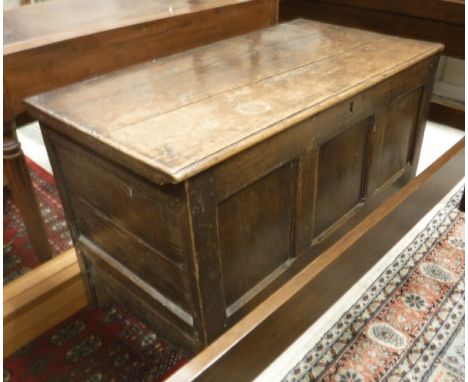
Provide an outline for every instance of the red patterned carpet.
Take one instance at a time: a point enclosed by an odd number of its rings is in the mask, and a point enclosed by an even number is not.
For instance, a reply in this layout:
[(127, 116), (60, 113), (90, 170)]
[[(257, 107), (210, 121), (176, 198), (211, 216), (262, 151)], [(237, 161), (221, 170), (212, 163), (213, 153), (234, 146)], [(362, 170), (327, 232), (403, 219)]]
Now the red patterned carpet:
[(161, 340), (156, 335), (137, 319), (121, 308), (111, 307), (107, 309), (84, 309), (65, 321), (13, 355), (4, 360), (4, 382), (110, 382), (154, 382), (164, 380), (186, 361), (182, 353)]
[(464, 214), (457, 209), (461, 195), (459, 191), (443, 209), (439, 211), (423, 231), (419, 233), (410, 245), (386, 268), (369, 288), (314, 346), (304, 355), (302, 360), (284, 377), (283, 382), (304, 381), (368, 382), (381, 381), (392, 382), (403, 381), (464, 382), (464, 269), (465, 265)]
[[(83, 309), (21, 350), (4, 360), (4, 382), (85, 382), (115, 381), (120, 382), (147, 382), (162, 381), (185, 362), (182, 353), (164, 342), (138, 319), (121, 308), (111, 307), (106, 309)], [(18, 277), (39, 264), (18, 211), (12, 200), (11, 194), (7, 191), (4, 195), (4, 284)], [(27, 160), (33, 182), (39, 201), (54, 255), (62, 253), (72, 245), (53, 177), (32, 161)]]
[[(3, 283), (6, 284), (30, 270), (39, 265), (38, 259), (29, 241), (28, 235), (24, 224), (17, 208), (14, 204), (10, 190), (4, 187), (3, 238), (4, 249), (3, 252)], [(53, 177), (34, 162), (26, 158), (31, 175), (36, 195), (39, 200), (42, 214), (45, 222), (49, 240), (54, 256), (64, 252), (72, 246), (69, 231), (64, 216), (63, 209), (58, 196)]]

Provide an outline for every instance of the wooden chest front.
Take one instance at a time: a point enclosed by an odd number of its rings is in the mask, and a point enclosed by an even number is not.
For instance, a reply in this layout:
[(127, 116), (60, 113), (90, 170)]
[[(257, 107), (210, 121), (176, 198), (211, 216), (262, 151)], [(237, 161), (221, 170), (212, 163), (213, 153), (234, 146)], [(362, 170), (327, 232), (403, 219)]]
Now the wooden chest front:
[(319, 258), (322, 252), (415, 174), (440, 45), (403, 39), (309, 21), (298, 20), (87, 81), (28, 99), (28, 109), (39, 118), (91, 297), (100, 304), (116, 300), (146, 319), (161, 335), (193, 352), (204, 347), (305, 265)]

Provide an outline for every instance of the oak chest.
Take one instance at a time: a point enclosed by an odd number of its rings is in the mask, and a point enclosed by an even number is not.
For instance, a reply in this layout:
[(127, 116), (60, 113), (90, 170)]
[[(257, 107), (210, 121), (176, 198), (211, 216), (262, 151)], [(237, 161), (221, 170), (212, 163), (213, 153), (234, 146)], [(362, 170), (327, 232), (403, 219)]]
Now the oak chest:
[(24, 157), (16, 135), (16, 123), (23, 124), (29, 120), (22, 102), (26, 97), (63, 86), (114, 70), (202, 45), (274, 25), (278, 14), (278, 0), (64, 0), (45, 1), (33, 6), (19, 7), (5, 11), (3, 15), (4, 26), (3, 31), (3, 92), (4, 96), (3, 113), (3, 148), (4, 172), (8, 178), (16, 205), (20, 211), (34, 249), (41, 262), (52, 256), (40, 210), (37, 204)]
[(320, 258), (320, 253), (415, 174), (440, 44), (415, 41), (310, 21), (298, 20), (132, 67), (28, 99), (28, 109), (41, 121), (41, 126), (91, 298), (101, 304), (114, 300), (137, 312), (164, 335), (192, 352), (204, 347), (305, 264)]

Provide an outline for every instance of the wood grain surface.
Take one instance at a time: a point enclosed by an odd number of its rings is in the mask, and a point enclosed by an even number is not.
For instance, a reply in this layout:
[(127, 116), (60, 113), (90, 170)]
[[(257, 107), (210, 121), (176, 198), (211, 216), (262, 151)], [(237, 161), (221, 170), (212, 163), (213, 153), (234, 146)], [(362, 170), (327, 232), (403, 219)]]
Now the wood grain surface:
[(168, 382), (209, 381), (252, 381), (302, 334), (336, 301), (356, 282), (456, 185), (464, 177), (464, 167), (465, 143), (463, 138), (421, 174), (396, 193), (331, 247), (254, 310), (168, 379)]
[(397, 15), (411, 16), (417, 18), (435, 20), (445, 23), (464, 25), (465, 23), (463, 8), (465, 3), (464, 0), (394, 0), (390, 1), (374, 0), (318, 0), (324, 3), (335, 4), (390, 13)]
[(249, 32), (270, 26), (277, 22), (278, 12), (278, 0), (104, 0), (100, 1), (84, 0), (56, 0), (11, 10), (4, 12), (3, 86), (4, 96), (4, 138), (3, 155), (6, 171), (9, 176), (14, 197), (25, 223), (35, 249), (42, 261), (50, 258), (51, 252), (22, 151), (15, 132), (15, 122), (26, 121), (23, 101), (26, 97), (66, 85), (114, 70)]
[(277, 20), (277, 0), (231, 0), (199, 1), (195, 3), (185, 0), (172, 1), (166, 0), (139, 0), (134, 2), (125, 0), (108, 0), (96, 2), (89, 0), (59, 0), (4, 12), (4, 86), (9, 96), (9, 101), (16, 116), (26, 111), (21, 103), (26, 97), (121, 68), (178, 52), (273, 25)]
[(56, 123), (74, 127), (66, 132), (97, 147), (105, 145), (134, 158), (152, 167), (162, 180), (177, 183), (214, 165), (233, 155), (342, 100), (366, 89), (442, 49), (440, 44), (410, 40), (305, 20), (298, 20), (129, 68), (28, 99), (29, 110), (37, 116), (48, 113)]
[(4, 357), (8, 356), (37, 337), (87, 305), (88, 301), (74, 249), (72, 248), (14, 281), (5, 286), (3, 292), (3, 305)]
[(38, 117), (77, 249), (84, 262), (84, 271), (91, 301), (101, 305), (114, 301), (134, 311), (170, 341), (193, 353), (210, 343), (321, 254), (352, 227), (411, 179), (417, 164), (433, 81), (441, 45), (401, 39), (327, 24), (298, 20), (101, 76), (29, 99), (30, 110)]
[(27, 7), (15, 8), (4, 11), (4, 27), (3, 31), (4, 47), (4, 55), (15, 53), (20, 51), (88, 35), (95, 34), (113, 29), (117, 29), (165, 18), (169, 18), (232, 5), (250, 2), (252, 0), (199, 0), (195, 1), (185, 0), (157, 1), (137, 0), (57, 0), (41, 3)]
[(445, 45), (444, 54), (464, 60), (464, 1), (450, 0), (394, 0), (390, 1), (380, 0), (281, 0), (280, 5), (280, 20), (285, 21), (303, 17), (319, 21), (365, 29), (388, 34), (442, 43)]

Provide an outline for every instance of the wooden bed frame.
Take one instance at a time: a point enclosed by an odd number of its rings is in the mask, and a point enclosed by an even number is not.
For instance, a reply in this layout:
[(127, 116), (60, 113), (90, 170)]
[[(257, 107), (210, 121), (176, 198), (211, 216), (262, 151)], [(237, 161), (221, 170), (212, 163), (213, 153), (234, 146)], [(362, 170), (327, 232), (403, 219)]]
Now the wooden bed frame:
[(254, 379), (267, 367), (303, 333), (385, 254), (464, 177), (464, 139), (462, 139), (421, 174), (394, 195), (328, 250), (272, 295), (248, 315), (173, 375), (167, 382), (208, 381), (249, 381)]

